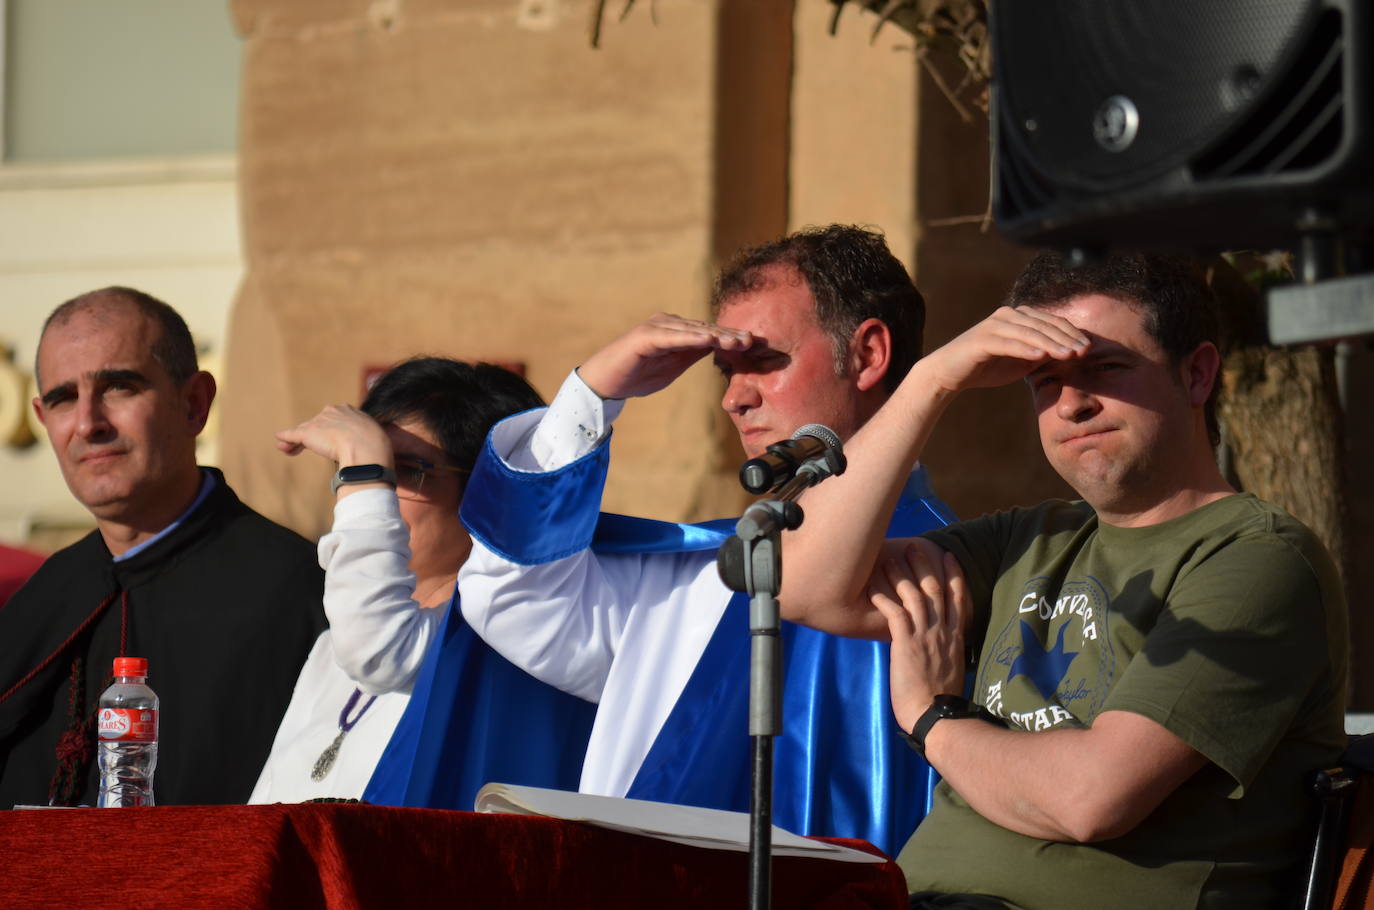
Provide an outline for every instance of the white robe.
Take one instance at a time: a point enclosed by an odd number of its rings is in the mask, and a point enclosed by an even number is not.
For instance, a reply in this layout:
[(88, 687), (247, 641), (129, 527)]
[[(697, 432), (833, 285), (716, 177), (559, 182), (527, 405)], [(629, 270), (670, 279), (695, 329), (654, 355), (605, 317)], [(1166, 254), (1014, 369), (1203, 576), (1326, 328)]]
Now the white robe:
[[(415, 579), (409, 568), (408, 530), (401, 519), (393, 490), (359, 490), (335, 503), (333, 529), (318, 542), (319, 561), (326, 574), (324, 606), (332, 628), (320, 635), (300, 674), (292, 697), (249, 803), (296, 802), (319, 797), (360, 798), (408, 702), (417, 671), (446, 608), (424, 609), (413, 598)], [(376, 694), (376, 700), (344, 738), (334, 767), (323, 782), (309, 779), (315, 762), (339, 733), (339, 715), (356, 686), (362, 693), (350, 718)]]

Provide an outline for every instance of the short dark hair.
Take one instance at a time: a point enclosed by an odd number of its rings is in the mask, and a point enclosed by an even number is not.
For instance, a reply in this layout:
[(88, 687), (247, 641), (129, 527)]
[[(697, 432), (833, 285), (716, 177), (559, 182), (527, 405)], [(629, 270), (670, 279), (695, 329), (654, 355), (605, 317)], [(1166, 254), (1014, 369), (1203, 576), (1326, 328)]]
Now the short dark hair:
[[(179, 387), (199, 370), (194, 342), (186, 322), (177, 311), (163, 301), (136, 289), (120, 286), (111, 286), (82, 294), (61, 304), (46, 319), (40, 333), (40, 342), (50, 326), (62, 324), (80, 313), (98, 309), (112, 303), (124, 303), (132, 306), (160, 329), (159, 336), (152, 346), (152, 355)], [(39, 375), (36, 361), (35, 376)]]
[[(1007, 305), (1054, 309), (1075, 297), (1098, 294), (1121, 300), (1141, 314), (1143, 326), (1175, 366), (1204, 342), (1218, 343), (1217, 304), (1205, 263), (1194, 258), (1176, 255), (1121, 251), (1079, 263), (1072, 262), (1064, 255), (1051, 250), (1038, 254), (1025, 268), (1008, 294)], [(1214, 383), (1205, 408), (1208, 432), (1214, 446), (1221, 440), (1214, 407), (1220, 383), (1219, 377)]]
[(846, 374), (848, 346), (859, 324), (872, 317), (886, 324), (892, 336), (892, 359), (884, 379), (885, 388), (891, 393), (921, 355), (926, 304), (901, 262), (892, 255), (881, 233), (855, 226), (837, 225), (804, 228), (779, 240), (741, 251), (722, 269), (715, 284), (711, 307), (714, 316), (737, 295), (761, 290), (769, 279), (764, 270), (773, 264), (796, 268), (814, 297), (817, 322), (831, 339), (837, 374)]
[(542, 398), (524, 379), (509, 370), (487, 363), (472, 364), (447, 358), (427, 356), (413, 358), (396, 364), (373, 384), (361, 406), (362, 410), (383, 425), (410, 419), (419, 420), (434, 436), (439, 445), (457, 466), (468, 469), (473, 467), (490, 428), (503, 417), (544, 405)]

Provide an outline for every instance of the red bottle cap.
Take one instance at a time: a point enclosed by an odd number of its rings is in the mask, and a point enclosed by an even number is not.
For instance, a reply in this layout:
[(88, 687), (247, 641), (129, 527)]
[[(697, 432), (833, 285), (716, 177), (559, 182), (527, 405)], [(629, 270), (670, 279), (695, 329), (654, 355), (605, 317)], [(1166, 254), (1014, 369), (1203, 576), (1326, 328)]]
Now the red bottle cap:
[(147, 677), (147, 659), (135, 657), (116, 657), (113, 663), (113, 675), (117, 677)]

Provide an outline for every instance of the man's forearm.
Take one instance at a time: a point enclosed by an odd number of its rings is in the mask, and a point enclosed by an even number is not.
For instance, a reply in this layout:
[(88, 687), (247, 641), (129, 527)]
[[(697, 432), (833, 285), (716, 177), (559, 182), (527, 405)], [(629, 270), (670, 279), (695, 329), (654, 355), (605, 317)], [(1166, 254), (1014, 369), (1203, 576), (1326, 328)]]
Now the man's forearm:
[(1139, 715), (1114, 710), (1098, 716), (1092, 728), (1072, 728), (1033, 733), (1012, 730), (974, 718), (941, 720), (932, 727), (925, 740), (927, 758), (969, 805), (985, 818), (1005, 828), (1031, 837), (1070, 842), (1091, 842), (1119, 836), (1133, 829), (1169, 794), (1205, 764), (1205, 759), (1166, 729)]
[(885, 625), (867, 603), (865, 590), (898, 497), (934, 426), (953, 394), (937, 387), (922, 370), (926, 361), (919, 361), (881, 409), (845, 444), (847, 472), (808, 491), (801, 500), (806, 519), (801, 528), (784, 536), (787, 564), (781, 601), (786, 618), (842, 635), (881, 636)]
[(853, 634), (854, 616), (868, 612), (863, 593), (904, 477), (919, 456), (942, 411), (959, 390), (1002, 385), (1024, 378), (1035, 367), (1049, 359), (1067, 360), (1083, 355), (1090, 345), (1087, 336), (1057, 315), (1003, 307), (956, 338), (917, 362), (885, 405), (845, 446), (849, 464), (845, 475), (822, 484), (802, 497), (808, 521), (787, 542), (788, 564), (781, 601), (787, 618), (842, 634)]
[(415, 576), (408, 566), (408, 530), (399, 514), (395, 494), (388, 490), (361, 490), (336, 504), (334, 526), (318, 545), (322, 566), (326, 570), (323, 604), (330, 623), (335, 661), (365, 693), (374, 694), (409, 690), (443, 611), (423, 608), (414, 600)]

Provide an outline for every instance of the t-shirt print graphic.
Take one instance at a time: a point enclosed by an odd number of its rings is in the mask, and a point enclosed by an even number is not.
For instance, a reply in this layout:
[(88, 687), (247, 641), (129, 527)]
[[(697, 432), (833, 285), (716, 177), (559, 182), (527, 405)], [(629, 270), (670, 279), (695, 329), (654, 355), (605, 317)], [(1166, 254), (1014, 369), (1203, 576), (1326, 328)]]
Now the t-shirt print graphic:
[[(990, 711), (1029, 731), (1043, 730), (1067, 722), (1086, 725), (1099, 713), (1115, 678), (1116, 661), (1108, 630), (1110, 597), (1097, 578), (1063, 581), (1041, 576), (1027, 582), (1011, 615), (983, 652), (976, 690)], [(1005, 615), (1006, 607), (996, 611)]]

